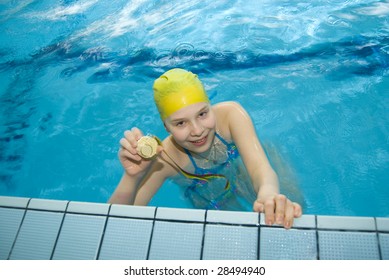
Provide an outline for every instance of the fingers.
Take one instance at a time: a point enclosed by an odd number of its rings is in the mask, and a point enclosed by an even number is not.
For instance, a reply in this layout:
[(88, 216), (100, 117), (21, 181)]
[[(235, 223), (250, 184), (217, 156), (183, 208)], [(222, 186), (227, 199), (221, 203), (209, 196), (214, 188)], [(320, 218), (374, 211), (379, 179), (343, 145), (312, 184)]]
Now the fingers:
[(294, 210), (294, 217), (296, 218), (301, 217), (302, 213), (302, 207), (297, 203), (293, 202)]
[(269, 198), (264, 202), (259, 200), (255, 201), (253, 208), (256, 212), (265, 212), (265, 223), (268, 225), (278, 224), (283, 226), (288, 229), (292, 227), (294, 219), (300, 217), (302, 214), (302, 209), (300, 205), (291, 201), (284, 195), (279, 194)]
[(264, 209), (265, 217), (265, 223), (268, 225), (272, 225), (275, 221), (275, 210), (276, 206), (275, 201), (274, 199), (269, 199), (265, 201)]
[(119, 153), (119, 158), (124, 159), (130, 159), (134, 161), (139, 161), (141, 160), (140, 156), (136, 155), (132, 154), (134, 153), (129, 152), (129, 150), (122, 148), (120, 148)]
[(274, 221), (278, 224), (283, 224), (284, 222), (284, 217), (287, 206), (287, 199), (285, 195), (277, 195), (275, 199), (276, 206), (275, 211), (275, 215), (276, 221)]
[(288, 199), (286, 203), (286, 206), (284, 219), (284, 223), (283, 223), (285, 228), (289, 228), (288, 229), (292, 227), (294, 218), (294, 207), (292, 202)]
[(256, 212), (263, 213), (264, 211), (264, 204), (262, 203), (258, 200), (257, 199), (254, 203), (253, 207), (253, 211)]
[(293, 225), (294, 218), (297, 218), (301, 216), (302, 214), (302, 210), (301, 206), (297, 203), (292, 202), (288, 199), (286, 203), (286, 207), (287, 206), (285, 211), (284, 226), (286, 228), (291, 228)]
[(135, 127), (130, 130), (125, 131), (124, 134), (124, 139), (128, 141), (132, 146), (136, 148), (137, 144), (137, 142), (143, 135), (143, 134), (139, 129)]
[(143, 135), (141, 131), (137, 128), (133, 128), (130, 130), (128, 130), (124, 132), (124, 137), (120, 139), (119, 143), (120, 141), (121, 148), (119, 152), (119, 156), (126, 157), (132, 159), (136, 161), (140, 161), (143, 159), (138, 155), (137, 148), (137, 142)]
[(284, 217), (286, 205), (287, 198), (283, 195), (276, 195), (276, 196), (272, 198), (265, 201), (264, 209), (265, 215), (265, 222), (267, 225), (271, 225), (275, 223), (280, 225), (284, 223)]

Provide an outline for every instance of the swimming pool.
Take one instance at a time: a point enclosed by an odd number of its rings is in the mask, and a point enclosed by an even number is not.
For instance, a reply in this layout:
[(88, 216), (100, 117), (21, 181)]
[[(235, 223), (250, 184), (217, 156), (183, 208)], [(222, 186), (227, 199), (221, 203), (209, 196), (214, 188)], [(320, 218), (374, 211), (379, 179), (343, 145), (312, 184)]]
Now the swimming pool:
[[(117, 158), (118, 142), (124, 130), (136, 125), (145, 131), (162, 137), (166, 135), (151, 97), (152, 82), (161, 72), (174, 67), (182, 67), (199, 74), (213, 102), (236, 99), (249, 111), (270, 159), (280, 176), (284, 186), (298, 186), (304, 198), (305, 213), (323, 215), (389, 216), (388, 129), (389, 1), (111, 1), (84, 0), (41, 1), (0, 1), (0, 115), (0, 195), (5, 195), (100, 202), (106, 201), (119, 181), (122, 171)], [(166, 184), (151, 203), (160, 206), (188, 207), (177, 186)]]

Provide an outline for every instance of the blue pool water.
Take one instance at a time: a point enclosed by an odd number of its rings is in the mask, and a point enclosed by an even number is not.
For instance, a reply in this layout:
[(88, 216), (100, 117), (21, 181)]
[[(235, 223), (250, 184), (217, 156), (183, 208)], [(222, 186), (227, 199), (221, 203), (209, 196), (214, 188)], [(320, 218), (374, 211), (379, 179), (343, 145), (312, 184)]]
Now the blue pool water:
[[(388, 96), (389, 92), (389, 1), (297, 1), (291, 0), (253, 1), (181, 1), (75, 0), (49, 1), (0, 1), (0, 194), (44, 198), (104, 202), (109, 198), (121, 176), (122, 170), (117, 158), (118, 142), (124, 130), (136, 126), (147, 132), (162, 137), (166, 135), (153, 102), (151, 88), (154, 79), (167, 69), (181, 67), (198, 73), (213, 101), (238, 100), (252, 116), (259, 136), (274, 167), (280, 175), (283, 189), (287, 192), (297, 187), (304, 202), (304, 213), (329, 215), (389, 216)], [(180, 207), (188, 206), (177, 186), (165, 184), (153, 201), (153, 205)]]

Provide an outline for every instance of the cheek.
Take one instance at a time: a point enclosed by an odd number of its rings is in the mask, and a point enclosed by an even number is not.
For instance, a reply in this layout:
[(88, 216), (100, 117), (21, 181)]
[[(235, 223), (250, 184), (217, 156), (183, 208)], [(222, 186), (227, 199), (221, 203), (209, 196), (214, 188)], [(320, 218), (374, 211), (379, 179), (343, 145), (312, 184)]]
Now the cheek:
[(188, 135), (188, 134), (185, 129), (171, 129), (170, 133), (171, 133), (174, 138), (177, 142), (184, 141), (185, 141)]
[(213, 116), (212, 118), (207, 118), (204, 122), (204, 124), (203, 122), (204, 127), (211, 129), (213, 129), (216, 125), (216, 120)]

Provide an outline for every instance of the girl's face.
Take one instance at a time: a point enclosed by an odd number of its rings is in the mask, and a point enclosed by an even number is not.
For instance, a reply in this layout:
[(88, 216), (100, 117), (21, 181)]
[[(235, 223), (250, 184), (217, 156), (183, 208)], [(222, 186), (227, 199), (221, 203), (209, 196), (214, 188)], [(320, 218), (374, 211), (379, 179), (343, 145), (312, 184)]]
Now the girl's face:
[(196, 153), (201, 153), (208, 150), (213, 142), (216, 126), (216, 119), (210, 104), (205, 102), (200, 102), (188, 106), (175, 112), (165, 120), (165, 126), (168, 132), (171, 133), (177, 144), (184, 148)]

